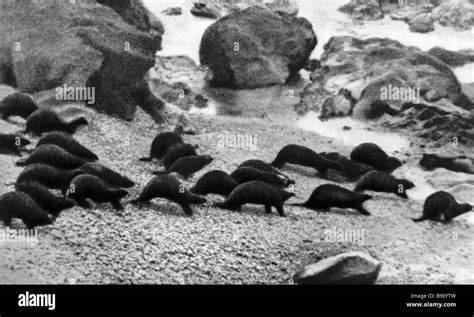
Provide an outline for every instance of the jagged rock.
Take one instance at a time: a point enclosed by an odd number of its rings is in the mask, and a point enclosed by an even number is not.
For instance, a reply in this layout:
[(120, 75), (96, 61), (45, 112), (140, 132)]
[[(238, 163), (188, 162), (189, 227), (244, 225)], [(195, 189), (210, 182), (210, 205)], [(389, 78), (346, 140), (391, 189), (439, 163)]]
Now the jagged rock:
[(0, 16), (4, 30), (0, 33), (0, 43), (9, 49), (12, 55), (12, 65), (16, 86), (19, 90), (33, 93), (54, 89), (65, 84), (71, 87), (81, 88), (86, 87), (95, 88), (96, 103), (90, 106), (98, 110), (129, 120), (133, 118), (136, 106), (129, 94), (130, 88), (142, 79), (146, 72), (153, 66), (155, 52), (161, 49), (163, 26), (138, 0), (122, 0), (118, 1), (104, 0), (77, 0), (75, 6), (65, 1), (45, 0), (40, 2), (21, 1), (9, 2), (3, 5)]
[(194, 2), (191, 11), (193, 15), (206, 18), (217, 19), (229, 14), (236, 13), (255, 5), (267, 8), (275, 12), (284, 12), (295, 16), (299, 13), (299, 8), (296, 1), (280, 0), (275, 0), (272, 2), (266, 3), (262, 0), (249, 0), (241, 2), (230, 0), (222, 0), (215, 3), (207, 1), (198, 1)]
[(465, 51), (465, 52), (462, 51), (458, 52), (450, 51), (440, 47), (434, 47), (428, 51), (428, 55), (429, 54), (435, 57), (452, 67), (459, 67), (465, 65), (465, 64), (474, 62), (474, 52)]
[(324, 259), (314, 264), (307, 266), (293, 276), (295, 283), (300, 284), (342, 284), (346, 285), (351, 284), (375, 284), (381, 269), (382, 263), (372, 257), (368, 254), (361, 252), (351, 252)]
[(191, 9), (191, 13), (196, 16), (208, 18), (215, 19), (219, 18), (227, 14), (227, 9), (224, 7), (218, 4), (210, 2), (195, 2), (194, 4), (193, 2), (193, 6)]
[(351, 2), (339, 8), (339, 11), (346, 13), (352, 16), (357, 19), (370, 20), (378, 20), (383, 18), (384, 14), (382, 11), (378, 0), (351, 0)]
[(184, 110), (189, 110), (193, 105), (197, 108), (204, 108), (208, 106), (208, 99), (203, 89), (203, 82), (205, 81), (206, 71), (205, 67), (200, 67), (190, 58), (186, 56), (156, 56), (155, 66), (148, 73), (147, 78), (150, 82), (151, 88), (154, 94), (158, 96), (167, 102), (175, 105)]
[(380, 125), (396, 129), (410, 129), (420, 136), (440, 144), (454, 137), (465, 145), (472, 144), (474, 133), (474, 122), (470, 113), (474, 108), (472, 101), (465, 95), (460, 84), (448, 65), (437, 58), (414, 47), (407, 47), (395, 40), (375, 38), (363, 40), (346, 36), (330, 38), (321, 57), (321, 67), (311, 74), (312, 84), (305, 88), (301, 100), (301, 104), (296, 108), (301, 115), (312, 110), (321, 112), (322, 105), (331, 105), (330, 97), (335, 98), (340, 91), (350, 104), (350, 110), (343, 99), (334, 103), (344, 106), (340, 115), (350, 115), (362, 119), (381, 119)]
[(162, 11), (163, 14), (168, 15), (181, 15), (182, 13), (182, 9), (179, 7), (171, 7)]
[(474, 24), (474, 3), (470, 0), (453, 0), (449, 1), (446, 1), (442, 3), (437, 7), (433, 10), (432, 17), (434, 20), (438, 21), (441, 25), (454, 27), (455, 29), (462, 30), (470, 30)]
[(209, 75), (211, 85), (235, 88), (253, 88), (264, 87), (275, 84), (284, 84), (290, 77), (304, 67), (317, 43), (317, 39), (310, 22), (303, 18), (298, 18), (282, 12), (275, 13), (268, 9), (258, 6), (254, 6), (239, 12), (229, 15), (217, 21), (206, 30), (201, 41), (200, 50), (200, 63), (209, 67), (211, 71)]
[(430, 16), (425, 14), (422, 14), (415, 17), (409, 21), (409, 27), (410, 31), (420, 33), (428, 33), (434, 31), (434, 25), (433, 21)]

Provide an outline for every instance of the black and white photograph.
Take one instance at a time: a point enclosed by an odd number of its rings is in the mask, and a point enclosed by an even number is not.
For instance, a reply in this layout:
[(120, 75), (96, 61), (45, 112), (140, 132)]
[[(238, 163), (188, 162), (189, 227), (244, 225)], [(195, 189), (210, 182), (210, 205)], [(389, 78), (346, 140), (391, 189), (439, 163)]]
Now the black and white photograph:
[[(474, 285), (474, 0), (0, 0), (0, 285), (268, 285), (273, 286), (332, 285)], [(449, 310), (456, 301), (411, 294), (412, 301)], [(28, 293), (18, 296), (18, 306), (53, 305), (53, 297), (41, 303)]]

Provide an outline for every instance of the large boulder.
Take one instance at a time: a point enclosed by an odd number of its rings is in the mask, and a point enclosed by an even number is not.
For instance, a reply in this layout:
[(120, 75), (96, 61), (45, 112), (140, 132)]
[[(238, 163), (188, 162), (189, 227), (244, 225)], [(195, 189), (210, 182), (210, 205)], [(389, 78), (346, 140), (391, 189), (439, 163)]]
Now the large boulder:
[(324, 259), (314, 264), (307, 266), (294, 275), (294, 280), (296, 284), (308, 284), (312, 285), (317, 284), (333, 284), (344, 285), (355, 284), (359, 285), (370, 284), (375, 284), (383, 264), (368, 254), (361, 252), (351, 252)]
[(130, 89), (136, 83), (142, 80), (147, 71), (154, 65), (154, 58), (156, 51), (161, 49), (161, 43), (163, 28), (157, 19), (148, 12), (139, 0), (108, 1), (104, 0), (76, 0), (75, 5), (67, 1), (46, 0), (37, 2), (23, 1), (9, 1), (4, 4), (0, 13), (3, 28), (0, 34), (0, 44), (7, 53), (0, 54), (0, 62), (5, 61), (9, 51), (11, 55), (9, 66), (13, 71), (13, 76), (5, 73), (2, 66), (2, 81), (12, 85), (5, 78), (13, 78), (15, 87), (22, 91), (34, 93), (65, 86), (75, 88), (91, 87), (95, 89), (95, 103), (89, 106), (124, 119), (131, 120), (135, 112), (136, 104), (130, 96)]
[(206, 30), (201, 41), (200, 50), (200, 62), (210, 68), (210, 84), (214, 86), (224, 86), (234, 88), (253, 88), (264, 87), (275, 84), (284, 84), (292, 75), (296, 73), (306, 65), (311, 54), (317, 43), (317, 39), (310, 22), (303, 18), (298, 18), (283, 12), (275, 12), (259, 6), (253, 6), (242, 11), (231, 14), (217, 21)]

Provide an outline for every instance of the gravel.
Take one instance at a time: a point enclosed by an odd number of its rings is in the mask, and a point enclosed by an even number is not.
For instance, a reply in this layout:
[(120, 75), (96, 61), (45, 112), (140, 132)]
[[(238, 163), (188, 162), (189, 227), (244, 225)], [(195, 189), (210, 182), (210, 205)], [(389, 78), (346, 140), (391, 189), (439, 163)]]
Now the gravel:
[[(62, 213), (54, 225), (39, 228), (39, 242), (36, 246), (14, 245), (0, 245), (0, 280), (5, 283), (130, 284), (292, 284), (292, 275), (304, 266), (326, 257), (349, 251), (365, 251), (384, 262), (378, 283), (446, 283), (465, 282), (472, 278), (473, 246), (473, 231), (470, 225), (461, 220), (445, 226), (428, 222), (416, 224), (409, 219), (419, 215), (422, 207), (420, 203), (376, 193), (366, 205), (372, 216), (365, 217), (352, 210), (333, 210), (329, 213), (320, 213), (291, 206), (285, 206), (288, 218), (280, 218), (276, 212), (267, 216), (261, 206), (244, 206), (242, 214), (204, 206), (194, 206), (194, 217), (186, 217), (178, 205), (159, 199), (139, 207), (126, 204), (122, 215), (117, 214), (109, 204), (95, 205), (90, 211), (76, 207)], [(186, 183), (188, 188), (203, 174), (215, 168), (230, 172), (246, 159), (257, 158), (270, 161), (282, 146), (291, 143), (306, 145), (318, 151), (336, 150), (347, 155), (351, 149), (336, 141), (293, 128), (295, 117), (292, 110), (281, 109), (276, 104), (274, 109), (268, 109), (268, 115), (260, 118), (193, 115), (192, 120), (199, 128), (201, 134), (185, 137), (186, 141), (199, 145), (199, 153), (210, 154), (215, 158), (214, 162)], [(95, 112), (91, 124), (76, 133), (77, 140), (94, 151), (100, 158), (100, 162), (128, 176), (137, 182), (137, 186), (129, 190), (130, 195), (125, 200), (136, 197), (152, 177), (151, 172), (159, 168), (160, 164), (139, 162), (140, 157), (146, 156), (152, 139), (161, 129), (145, 114), (139, 110), (133, 122), (126, 122)], [(304, 201), (315, 187), (328, 181), (318, 178), (313, 170), (288, 166), (284, 171), (297, 181), (295, 189), (296, 197), (288, 202), (292, 203)], [(254, 134), (258, 136), (257, 151), (251, 151), (217, 146), (217, 136), (226, 132), (237, 134)], [(365, 229), (364, 244), (342, 243), (330, 243), (323, 240), (324, 230), (333, 228), (342, 229)], [(8, 184), (13, 182), (21, 170), (13, 165), (17, 158), (0, 155), (0, 193), (12, 190)], [(1, 131), (19, 131), (24, 127), (0, 122)], [(14, 226), (21, 229), (22, 223), (16, 222)], [(222, 199), (211, 195), (210, 201)], [(345, 187), (352, 188), (353, 184), (343, 183)]]

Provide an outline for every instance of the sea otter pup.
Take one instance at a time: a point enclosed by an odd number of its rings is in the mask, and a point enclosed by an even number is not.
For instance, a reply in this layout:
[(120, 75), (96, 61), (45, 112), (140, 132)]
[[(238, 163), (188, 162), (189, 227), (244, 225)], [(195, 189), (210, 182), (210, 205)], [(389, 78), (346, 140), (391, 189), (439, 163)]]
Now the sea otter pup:
[(379, 192), (393, 193), (402, 198), (408, 198), (406, 191), (415, 187), (415, 185), (410, 181), (403, 179), (399, 179), (390, 174), (378, 171), (371, 171), (360, 178), (354, 190), (357, 192), (368, 190)]
[(243, 204), (253, 204), (264, 205), (266, 213), (269, 214), (272, 212), (272, 207), (275, 207), (281, 217), (285, 217), (285, 214), (283, 206), (285, 201), (295, 196), (295, 194), (284, 190), (280, 188), (261, 181), (253, 181), (238, 185), (224, 202), (215, 203), (214, 206), (225, 209), (236, 210), (240, 209)]
[(350, 158), (354, 161), (363, 164), (369, 165), (376, 169), (387, 173), (391, 173), (402, 165), (401, 161), (394, 157), (388, 156), (378, 145), (371, 143), (364, 143), (357, 146), (352, 152)]
[(353, 192), (344, 188), (330, 184), (326, 184), (316, 188), (306, 202), (301, 204), (294, 204), (294, 206), (300, 206), (314, 210), (328, 210), (331, 208), (342, 208), (346, 209), (348, 208), (355, 209), (365, 216), (371, 215), (363, 206), (364, 202), (372, 198), (372, 196)]
[(45, 144), (52, 144), (60, 147), (70, 153), (88, 161), (98, 161), (98, 156), (75, 140), (72, 136), (66, 133), (62, 132), (51, 132), (43, 135), (37, 144), (37, 148), (38, 147)]
[(16, 166), (25, 166), (38, 163), (45, 164), (58, 168), (63, 169), (74, 169), (79, 167), (86, 163), (87, 161), (68, 152), (62, 148), (58, 146), (51, 144), (45, 144), (38, 147), (25, 159), (16, 162)]
[(180, 181), (172, 174), (170, 175), (161, 175), (154, 178), (148, 183), (142, 193), (137, 199), (130, 201), (133, 204), (138, 204), (148, 202), (155, 198), (162, 198), (167, 199), (181, 206), (186, 215), (192, 216), (193, 212), (190, 205), (195, 204), (202, 204), (206, 202), (206, 198), (194, 194), (188, 191)]
[(44, 133), (48, 132), (57, 131), (63, 132), (71, 134), (75, 133), (78, 128), (82, 125), (87, 125), (88, 121), (82, 117), (76, 119), (70, 122), (67, 122), (60, 118), (58, 114), (53, 110), (44, 108), (36, 111), (29, 116), (26, 123), (26, 127), (25, 134), (30, 132), (36, 135), (40, 136)]
[(456, 172), (461, 172), (470, 174), (474, 174), (474, 164), (473, 160), (464, 156), (458, 157), (445, 157), (439, 156), (435, 154), (424, 154), (419, 164), (423, 167), (428, 170), (433, 170), (437, 168), (444, 168)]
[(447, 223), (458, 216), (468, 212), (472, 210), (472, 206), (469, 204), (459, 204), (452, 195), (448, 193), (443, 191), (439, 191), (431, 195), (425, 200), (422, 217), (417, 219), (412, 219), (416, 222), (427, 220), (443, 221)]
[(5, 97), (0, 103), (0, 114), (3, 120), (7, 120), (11, 116), (19, 116), (26, 119), (34, 112), (39, 109), (36, 103), (33, 98), (26, 94), (21, 92), (15, 92)]
[(271, 164), (275, 167), (280, 168), (286, 163), (295, 164), (303, 166), (315, 168), (321, 175), (325, 175), (326, 171), (329, 169), (333, 169), (342, 172), (344, 172), (342, 165), (336, 162), (328, 160), (323, 157), (312, 150), (306, 147), (299, 145), (292, 144), (286, 146), (280, 151), (275, 159)]
[(66, 193), (66, 197), (75, 200), (80, 207), (87, 209), (91, 207), (87, 200), (87, 198), (97, 203), (105, 203), (110, 202), (115, 210), (124, 210), (119, 200), (128, 195), (128, 192), (122, 189), (110, 187), (106, 183), (96, 176), (87, 174), (83, 174), (75, 177), (71, 182)]
[(202, 195), (215, 194), (225, 196), (227, 197), (239, 184), (238, 182), (225, 172), (217, 170), (215, 170), (207, 173), (200, 178), (194, 186), (190, 190), (190, 192), (198, 195)]
[(8, 227), (10, 226), (13, 218), (21, 219), (28, 229), (33, 229), (37, 226), (43, 226), (52, 224), (54, 220), (54, 217), (41, 209), (31, 196), (23, 192), (16, 191), (3, 194), (0, 198), (0, 220)]
[(149, 157), (141, 158), (140, 160), (145, 162), (149, 162), (153, 160), (153, 158), (162, 159), (166, 154), (169, 148), (177, 144), (184, 143), (181, 135), (183, 131), (181, 125), (180, 128), (173, 132), (169, 131), (158, 134), (153, 140), (151, 145)]
[(59, 197), (50, 192), (48, 189), (39, 183), (30, 181), (16, 184), (15, 189), (18, 191), (23, 192), (27, 194), (35, 200), (35, 201), (43, 210), (56, 217), (64, 210), (71, 208), (76, 204), (73, 200), (62, 197)]

